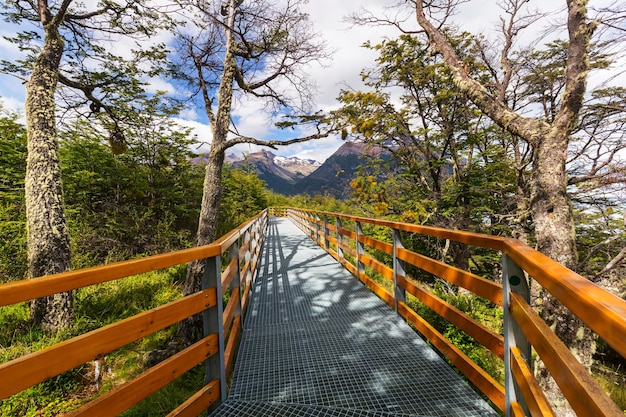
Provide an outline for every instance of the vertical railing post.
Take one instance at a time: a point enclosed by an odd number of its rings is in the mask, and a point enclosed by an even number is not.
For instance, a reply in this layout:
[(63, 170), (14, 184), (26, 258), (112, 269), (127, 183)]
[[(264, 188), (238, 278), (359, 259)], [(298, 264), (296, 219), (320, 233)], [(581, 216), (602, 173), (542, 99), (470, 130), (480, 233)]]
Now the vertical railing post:
[(244, 281), (241, 283), (243, 292), (246, 288), (248, 276), (253, 277), (255, 272), (251, 270), (252, 266), (253, 258), (253, 249), (255, 246), (255, 242), (263, 239), (260, 235), (264, 232), (261, 229), (262, 224), (262, 219), (258, 219), (260, 220), (252, 227), (245, 232), (243, 239), (245, 243), (246, 247), (246, 251), (244, 257), (244, 259), (240, 259), (240, 263), (245, 263), (250, 262), (250, 266), (248, 271), (245, 276), (239, 278)]
[(340, 232), (340, 228), (342, 228), (342, 222), (340, 218), (336, 217), (335, 226), (336, 224), (336, 232), (337, 250), (337, 254), (340, 261), (343, 265), (343, 261), (344, 257), (342, 246), (343, 242), (343, 236)]
[(364, 272), (364, 266), (360, 260), (360, 255), (365, 253), (364, 245), (359, 240), (360, 236), (363, 235), (361, 224), (359, 221), (355, 221), (355, 230), (356, 238), (355, 242), (356, 254), (356, 258), (357, 278), (361, 281), (361, 273)]
[(512, 416), (511, 405), (512, 402), (518, 402), (522, 407), (526, 414), (530, 415), (528, 408), (513, 376), (511, 366), (511, 348), (516, 347), (520, 350), (528, 365), (532, 368), (531, 346), (523, 332), (510, 313), (510, 294), (514, 292), (520, 295), (528, 302), (530, 298), (530, 292), (528, 282), (522, 269), (508, 255), (503, 254), (502, 266), (503, 270), (503, 298), (504, 320), (504, 333), (505, 353), (504, 357), (505, 371), (505, 411), (507, 417)]
[(240, 270), (239, 250), (241, 243), (240, 244), (241, 236), (230, 247), (228, 253), (229, 260), (229, 264), (233, 259), (237, 259), (237, 266), (236, 270), (235, 275), (231, 281), (230, 288), (232, 298), (233, 291), (237, 290), (238, 294), (238, 302), (235, 313), (234, 312), (234, 317), (241, 316), (242, 308), (242, 290)]
[(396, 229), (393, 229), (393, 275), (394, 297), (394, 309), (397, 314), (398, 312), (398, 302), (406, 302), (406, 295), (405, 290), (398, 285), (398, 277), (404, 278), (406, 274), (404, 264), (404, 262), (397, 257), (397, 249), (404, 248), (401, 237), (400, 231)]
[(318, 214), (316, 213), (314, 214), (315, 230), (315, 240), (317, 243), (317, 244), (321, 246), (321, 241), (320, 237), (321, 235), (320, 230), (320, 226), (319, 224), (321, 220), (320, 219)]
[[(261, 249), (264, 244), (269, 225), (269, 216), (264, 216), (259, 224), (257, 224), (253, 232), (249, 237), (249, 242), (248, 249), (251, 268), (250, 275), (250, 286), (256, 278), (260, 255)], [(244, 261), (248, 262), (248, 258)]]
[(327, 215), (325, 213), (323, 216), (323, 221), (324, 245), (324, 249), (329, 250), (330, 246), (329, 238), (328, 219)]
[(225, 349), (223, 319), (223, 301), (221, 283), (221, 255), (217, 255), (206, 259), (204, 272), (202, 280), (202, 289), (216, 288), (216, 306), (203, 311), (203, 332), (205, 337), (211, 334), (218, 334), (218, 353), (208, 358), (205, 362), (205, 383), (215, 379), (220, 379), (220, 400), (216, 402), (218, 404), (226, 400), (226, 383), (225, 360)]

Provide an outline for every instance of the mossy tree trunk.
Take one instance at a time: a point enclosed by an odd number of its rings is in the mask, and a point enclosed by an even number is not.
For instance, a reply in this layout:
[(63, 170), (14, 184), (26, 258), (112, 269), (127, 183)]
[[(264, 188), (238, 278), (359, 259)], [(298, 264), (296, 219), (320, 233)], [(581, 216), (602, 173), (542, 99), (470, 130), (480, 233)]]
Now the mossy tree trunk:
[[(446, 62), (451, 69), (456, 84), (480, 109), (505, 130), (526, 140), (533, 149), (533, 170), (530, 185), (531, 200), (530, 207), (538, 250), (572, 270), (577, 267), (577, 254), (572, 207), (567, 192), (567, 179), (566, 164), (568, 147), (572, 132), (577, 123), (585, 92), (589, 61), (588, 53), (591, 35), (597, 23), (587, 21), (587, 0), (567, 0), (569, 40), (564, 88), (560, 107), (551, 123), (538, 119), (529, 118), (518, 114), (488, 92), (486, 87), (468, 75), (463, 64), (441, 31), (432, 24), (426, 16), (424, 2), (416, 1), (416, 19), (425, 31), (436, 50), (443, 55)], [(536, 294), (542, 317), (576, 355), (583, 365), (590, 368), (593, 352), (594, 342), (591, 334), (576, 317), (546, 292), (541, 290)], [(563, 414), (567, 413), (563, 398), (541, 363), (537, 372), (540, 380), (552, 402)]]
[[(217, 93), (217, 111), (213, 114), (212, 105), (207, 86), (202, 75), (201, 65), (197, 68), (206, 110), (211, 123), (213, 137), (205, 171), (201, 208), (196, 239), (196, 246), (208, 245), (217, 238), (220, 205), (222, 192), (222, 171), (229, 130), (231, 113), (234, 77), (237, 69), (234, 52), (235, 43), (233, 30), (236, 11), (239, 2), (235, 0), (230, 0), (228, 4), (228, 14), (225, 27), (225, 51), (223, 71)], [(184, 294), (187, 295), (200, 290), (204, 268), (204, 261), (198, 261), (190, 263), (184, 285)], [(197, 315), (182, 322), (179, 329), (179, 336), (185, 345), (189, 345), (199, 338), (201, 329), (201, 317)]]
[[(31, 278), (63, 272), (70, 268), (70, 240), (64, 212), (58, 142), (55, 114), (55, 93), (58, 80), (58, 69), (65, 44), (58, 31), (57, 23), (44, 14), (42, 20), (45, 32), (45, 43), (34, 64), (32, 72), (26, 87), (26, 102), (25, 106), (27, 129), (28, 151), (25, 189), (28, 244), (28, 276)], [(63, 293), (31, 301), (31, 316), (34, 321), (53, 331), (61, 329), (71, 324), (73, 313), (73, 299), (71, 293)]]
[[(0, 70), (24, 80), (24, 74), (29, 74), (26, 84), (26, 102), (25, 107), (28, 142), (28, 157), (26, 181), (27, 226), (28, 230), (28, 276), (32, 278), (64, 271), (70, 268), (70, 244), (63, 206), (55, 109), (59, 106), (72, 117), (91, 118), (90, 122), (110, 131), (111, 147), (125, 145), (125, 134), (136, 126), (148, 114), (152, 115), (155, 108), (142, 80), (148, 75), (152, 77), (166, 68), (166, 54), (161, 46), (153, 45), (147, 41), (161, 30), (171, 30), (178, 24), (157, 4), (141, 0), (121, 2), (110, 1), (90, 2), (33, 0), (5, 2), (0, 10), (3, 19), (16, 23), (18, 27), (15, 34), (5, 37), (23, 53), (14, 62), (0, 61)], [(32, 314), (35, 321), (53, 329), (64, 327), (72, 320), (72, 296), (68, 293), (32, 302)], [(136, 41), (146, 46), (146, 50), (120, 51), (119, 55), (107, 48), (102, 48), (102, 41), (111, 37)], [(100, 62), (98, 68), (92, 70), (85, 62)]]
[[(184, 78), (191, 81), (203, 99), (204, 109), (212, 129), (211, 147), (206, 168), (201, 211), (196, 242), (197, 246), (208, 244), (217, 238), (219, 209), (222, 193), (222, 170), (226, 149), (239, 144), (251, 144), (273, 148), (325, 137), (336, 130), (324, 115), (305, 115), (300, 118), (301, 125), (313, 125), (317, 132), (307, 136), (286, 140), (263, 140), (238, 134), (236, 128), (231, 128), (231, 112), (234, 92), (264, 100), (268, 104), (281, 108), (292, 106), (297, 99), (289, 95), (281, 82), (286, 82), (295, 88), (301, 103), (308, 103), (311, 98), (311, 80), (302, 73), (309, 63), (326, 57), (324, 44), (317, 41), (318, 36), (308, 23), (308, 16), (300, 11), (306, 0), (295, 0), (284, 3), (261, 0), (229, 0), (221, 3), (204, 3), (198, 6), (199, 17), (196, 22), (200, 31), (209, 35), (196, 37), (185, 33), (179, 34), (191, 73)], [(203, 264), (194, 262), (188, 269), (183, 293), (188, 294), (200, 288), (203, 272)], [(194, 342), (200, 330), (199, 319), (184, 321), (179, 328), (179, 335), (184, 343)], [(295, 122), (282, 127), (291, 127)]]

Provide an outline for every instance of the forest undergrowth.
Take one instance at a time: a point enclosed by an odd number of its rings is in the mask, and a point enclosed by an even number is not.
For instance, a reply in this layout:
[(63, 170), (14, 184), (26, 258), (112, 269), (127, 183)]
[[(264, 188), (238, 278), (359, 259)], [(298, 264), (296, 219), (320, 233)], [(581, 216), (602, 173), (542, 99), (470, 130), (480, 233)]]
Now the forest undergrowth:
[[(182, 282), (186, 269), (183, 265), (164, 270), (126, 278), (81, 289), (75, 292), (75, 319), (72, 327), (53, 336), (44, 332), (30, 320), (28, 303), (22, 303), (0, 309), (0, 362), (4, 362), (47, 347), (177, 299), (182, 296)], [(163, 358), (174, 338), (177, 329), (174, 325), (116, 350), (94, 361), (83, 364), (58, 376), (23, 391), (0, 402), (0, 416), (50, 417), (70, 411), (136, 376)], [(200, 365), (125, 412), (122, 416), (162, 416), (175, 408), (204, 385), (204, 370)]]

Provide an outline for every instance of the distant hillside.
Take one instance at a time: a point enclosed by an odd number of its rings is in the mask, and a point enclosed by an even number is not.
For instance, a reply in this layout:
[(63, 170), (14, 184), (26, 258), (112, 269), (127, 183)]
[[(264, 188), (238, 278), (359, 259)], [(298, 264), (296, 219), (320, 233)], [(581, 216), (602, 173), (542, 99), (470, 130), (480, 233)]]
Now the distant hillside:
[[(266, 150), (261, 151), (248, 154), (241, 157), (231, 154), (226, 156), (225, 162), (234, 167), (248, 169), (256, 172), (260, 179), (266, 182), (268, 188), (280, 194), (291, 195), (297, 193), (294, 185), (314, 171), (321, 165), (318, 161), (307, 159), (302, 159), (295, 157), (287, 157), (277, 156), (271, 152)], [(201, 165), (206, 163), (206, 155), (201, 155), (191, 160), (194, 165)]]
[(321, 194), (327, 194), (342, 199), (346, 199), (350, 197), (351, 191), (349, 184), (352, 179), (358, 167), (362, 162), (359, 157), (366, 152), (365, 144), (357, 142), (346, 142), (332, 155), (313, 173), (298, 183), (298, 192), (312, 195)]
[[(328, 194), (340, 199), (348, 199), (351, 194), (350, 182), (359, 166), (364, 163), (362, 156), (366, 155), (379, 156), (382, 151), (381, 149), (367, 149), (367, 145), (361, 142), (350, 141), (345, 143), (322, 164), (314, 160), (302, 159), (295, 157), (288, 158), (274, 155), (271, 151), (264, 150), (248, 154), (241, 158), (231, 154), (226, 157), (225, 161), (235, 167), (245, 168), (256, 172), (260, 179), (266, 182), (269, 189), (284, 195), (305, 194), (313, 195), (322, 194)], [(206, 157), (200, 156), (191, 161), (195, 164), (206, 163)]]
[(366, 162), (364, 158), (370, 157), (379, 157), (381, 153), (386, 154), (386, 152), (380, 148), (369, 148), (365, 143), (361, 142), (347, 141), (332, 155), (313, 173), (298, 183), (298, 192), (312, 195), (321, 194), (328, 194), (340, 199), (345, 199), (349, 198), (352, 192), (350, 184), (358, 168)]

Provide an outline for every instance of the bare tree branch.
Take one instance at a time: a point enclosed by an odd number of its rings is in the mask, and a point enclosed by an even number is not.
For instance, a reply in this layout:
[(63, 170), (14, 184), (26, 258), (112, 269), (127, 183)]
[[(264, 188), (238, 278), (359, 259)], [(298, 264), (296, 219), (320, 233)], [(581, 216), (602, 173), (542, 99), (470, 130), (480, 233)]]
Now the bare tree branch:
[(423, 2), (419, 0), (412, 0), (416, 7), (416, 18), (419, 24), (423, 27), (435, 50), (442, 54), (452, 73), (456, 83), (461, 87), (462, 91), (496, 123), (508, 131), (523, 138), (531, 143), (535, 143), (548, 133), (550, 126), (542, 121), (521, 116), (489, 93), (484, 85), (473, 79), (466, 71), (464, 62), (460, 59), (442, 32), (432, 24), (425, 14)]
[(612, 259), (601, 271), (594, 276), (594, 280), (605, 274), (609, 272), (615, 268), (623, 261), (626, 256), (626, 247), (624, 247), (619, 253), (619, 254)]
[(286, 146), (297, 143), (307, 142), (312, 140), (324, 138), (329, 136), (330, 132), (326, 132), (322, 133), (318, 133), (298, 138), (294, 138), (283, 141), (277, 140), (261, 140), (256, 138), (241, 136), (231, 139), (215, 150), (221, 152), (233, 146), (240, 144), (250, 144), (267, 147), (275, 149), (279, 146)]

